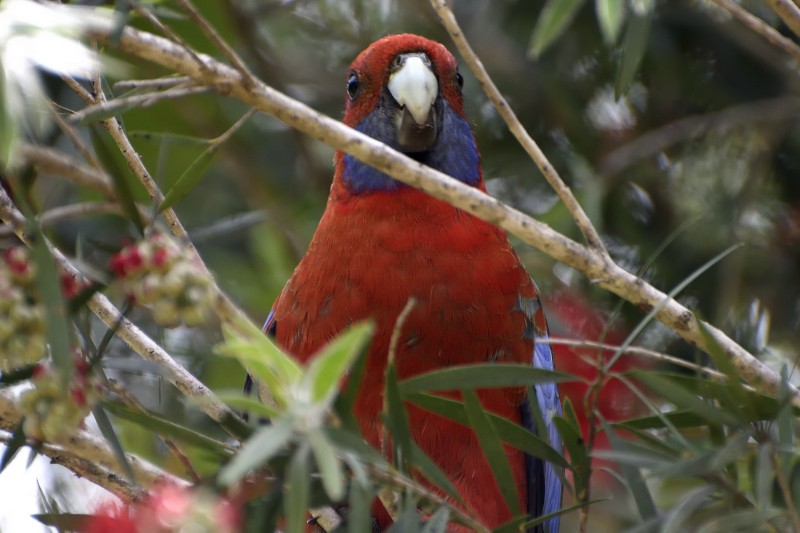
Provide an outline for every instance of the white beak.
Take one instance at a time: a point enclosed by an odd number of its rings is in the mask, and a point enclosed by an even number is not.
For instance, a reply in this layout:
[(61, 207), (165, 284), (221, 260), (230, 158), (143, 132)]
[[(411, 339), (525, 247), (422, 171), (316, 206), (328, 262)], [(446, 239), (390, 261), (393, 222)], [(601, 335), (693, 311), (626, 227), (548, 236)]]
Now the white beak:
[(410, 54), (405, 56), (400, 56), (401, 66), (391, 74), (388, 84), (388, 89), (398, 104), (408, 110), (418, 125), (425, 124), (438, 93), (438, 82), (430, 67), (425, 63), (419, 54)]

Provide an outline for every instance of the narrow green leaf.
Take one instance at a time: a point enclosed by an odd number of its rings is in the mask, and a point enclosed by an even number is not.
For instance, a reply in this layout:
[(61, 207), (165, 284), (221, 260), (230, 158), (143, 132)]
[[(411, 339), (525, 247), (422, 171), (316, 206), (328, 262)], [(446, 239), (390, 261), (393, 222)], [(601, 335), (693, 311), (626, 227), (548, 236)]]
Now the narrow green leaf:
[(281, 350), (257, 327), (248, 320), (241, 320), (234, 325), (224, 324), (222, 329), (226, 340), (214, 348), (215, 353), (224, 357), (233, 357), (239, 360), (256, 382), (263, 382), (272, 395), (279, 407), (287, 404), (290, 387), (301, 379), (303, 375), (303, 370), (295, 360)]
[(329, 404), (339, 389), (343, 377), (370, 338), (374, 329), (371, 322), (363, 322), (349, 328), (338, 336), (325, 347), (312, 360), (305, 374), (303, 381), (307, 388), (311, 390), (313, 403)]
[(269, 419), (273, 419), (280, 416), (280, 411), (273, 407), (260, 401), (253, 396), (247, 396), (239, 392), (218, 392), (217, 394), (220, 400), (224, 402), (231, 407), (243, 411), (245, 411), (257, 417), (263, 417)]
[(662, 533), (679, 533), (692, 529), (690, 525), (686, 523), (692, 514), (706, 504), (709, 497), (713, 494), (715, 489), (708, 485), (704, 485), (690, 491), (676, 505), (672, 506), (666, 514), (659, 530)]
[[(526, 428), (491, 413), (487, 413), (500, 437), (505, 442), (513, 447), (533, 456), (552, 463), (558, 467), (567, 468), (568, 464), (564, 457), (553, 449), (548, 442)], [(437, 414), (466, 426), (469, 422), (462, 402), (455, 400), (427, 394), (415, 394), (405, 398), (410, 402), (426, 410)]]
[(630, 4), (631, 10), (623, 42), (620, 63), (618, 69), (614, 95), (618, 98), (628, 90), (636, 74), (647, 47), (652, 21), (652, 17), (655, 4), (654, 0), (631, 0)]
[(587, 495), (589, 481), (591, 473), (591, 465), (587, 447), (582, 435), (574, 410), (570, 401), (566, 399), (563, 405), (563, 416), (553, 417), (553, 422), (560, 434), (564, 446), (569, 453), (575, 491), (579, 499)]
[(708, 422), (736, 426), (740, 424), (739, 418), (724, 410), (720, 409), (704, 400), (675, 382), (665, 379), (659, 375), (649, 372), (634, 372), (635, 379), (645, 384), (648, 388), (668, 401), (673, 403), (680, 409), (684, 409), (704, 418)]
[(371, 530), (371, 503), (374, 498), (374, 496), (368, 488), (358, 483), (351, 484), (349, 495), (349, 507), (347, 513), (347, 529), (348, 533), (361, 533)]
[(519, 500), (516, 490), (516, 485), (511, 467), (501, 441), (490, 418), (486, 414), (475, 391), (466, 388), (462, 393), (465, 408), (469, 421), (484, 454), (491, 468), (494, 477), (500, 489), (506, 504), (514, 516), (520, 514)]
[(290, 461), (287, 477), (287, 486), (284, 501), (285, 516), (287, 528), (287, 533), (304, 533), (307, 521), (306, 516), (310, 498), (310, 481), (311, 475), (309, 467), (309, 445), (304, 445), (299, 448)]
[(265, 426), (256, 432), (242, 447), (230, 463), (223, 467), (219, 474), (219, 482), (225, 486), (232, 486), (251, 470), (259, 467), (284, 448), (292, 436), (293, 432), (292, 418), (284, 417), (273, 421), (271, 425)]
[(476, 364), (474, 365), (458, 365), (416, 375), (400, 383), (400, 391), (404, 397), (412, 394), (433, 391), (449, 391), (465, 389), (500, 388), (519, 386), (531, 386), (541, 383), (558, 383), (577, 380), (574, 376), (548, 370), (533, 368), (529, 365), (519, 364)]
[(127, 133), (130, 138), (140, 140), (144, 142), (167, 142), (173, 145), (185, 145), (206, 146), (214, 142), (213, 140), (205, 138), (179, 134), (168, 132), (163, 132), (136, 130), (133, 130)]
[[(590, 507), (596, 504), (611, 500), (611, 498), (599, 498), (563, 507), (555, 512), (542, 515), (524, 523), (521, 531), (530, 531), (536, 526), (542, 524), (548, 520), (555, 517), (564, 515), (584, 507)], [(501, 533), (501, 529), (497, 529), (492, 533)], [(519, 528), (512, 530), (515, 532), (520, 530)], [(512, 533), (509, 529), (507, 533)], [(503, 533), (507, 532), (504, 528)], [(511, 523), (517, 523), (515, 520)]]
[(446, 507), (440, 507), (425, 523), (420, 533), (445, 533), (450, 517), (450, 508)]
[(700, 321), (698, 321), (698, 326), (706, 343), (706, 351), (711, 357), (718, 369), (728, 377), (728, 382), (724, 388), (726, 391), (730, 390), (731, 394), (726, 394), (726, 401), (721, 402), (723, 405), (732, 406), (736, 405), (741, 406), (744, 410), (738, 409), (733, 414), (742, 414), (742, 419), (752, 418), (753, 414), (747, 399), (747, 393), (740, 379), (739, 374), (721, 346), (711, 334), (706, 326)]
[(595, 8), (599, 26), (605, 42), (607, 46), (611, 46), (616, 43), (626, 15), (627, 0), (595, 0)]
[(0, 473), (2, 473), (5, 469), (16, 456), (20, 449), (26, 445), (26, 437), (23, 430), (24, 417), (15, 427), (11, 437), (7, 442), (1, 459), (0, 460)]
[(126, 178), (130, 173), (129, 169), (120, 163), (118, 152), (109, 147), (96, 124), (90, 124), (89, 129), (90, 136), (96, 155), (112, 179), (116, 194), (125, 213), (138, 230), (140, 234), (144, 234), (144, 224), (137, 208), (132, 190)]
[(186, 169), (166, 194), (164, 199), (158, 207), (158, 213), (162, 212), (167, 209), (172, 207), (185, 197), (199, 182), (211, 164), (216, 153), (220, 145), (216, 143), (207, 147)]
[(576, 14), (579, 7), (583, 4), (584, 0), (548, 0), (537, 20), (531, 40), (528, 52), (529, 56), (536, 58), (540, 56), (566, 29)]
[[(636, 467), (624, 462), (620, 462), (620, 469), (627, 483), (628, 488), (633, 497), (640, 515), (645, 522), (658, 516), (658, 512), (651, 493), (644, 480), (639, 469)], [(600, 422), (608, 438), (612, 449), (622, 451), (622, 443), (616, 433), (606, 421), (601, 418)]]
[(463, 501), (456, 487), (436, 463), (433, 462), (427, 454), (414, 443), (412, 443), (411, 454), (411, 461), (417, 469), (419, 473), (435, 486), (442, 490), (457, 502), (463, 504)]
[(334, 405), (335, 411), (341, 422), (341, 426), (354, 432), (359, 432), (359, 425), (355, 415), (355, 404), (365, 372), (367, 356), (369, 349), (370, 343), (366, 343), (362, 348), (355, 361), (353, 362), (350, 373), (346, 381), (343, 389), (336, 398)]
[(151, 413), (144, 411), (135, 411), (119, 401), (102, 400), (102, 406), (114, 416), (134, 423), (153, 433), (167, 437), (186, 444), (216, 453), (221, 457), (230, 455), (230, 450), (224, 443)]
[(326, 437), (325, 433), (320, 430), (312, 430), (308, 432), (307, 437), (312, 449), (322, 480), (323, 487), (332, 501), (339, 501), (344, 497), (345, 481), (342, 470), (341, 463), (333, 447)]
[(105, 411), (102, 404), (97, 404), (92, 410), (96, 422), (103, 436), (106, 440), (111, 448), (117, 461), (121, 467), (128, 479), (134, 486), (138, 486), (135, 474), (114, 428)]
[[(40, 514), (34, 514), (30, 516), (46, 526), (54, 527), (61, 531), (80, 532), (84, 530), (86, 523), (94, 518), (94, 515), (86, 514), (60, 513), (44, 513)], [(117, 520), (112, 518), (107, 518), (109, 525)], [(122, 520), (119, 520), (120, 529), (123, 523)]]
[(359, 457), (366, 462), (380, 466), (386, 466), (386, 459), (375, 449), (367, 444), (361, 436), (344, 429), (330, 427), (326, 427), (324, 430), (329, 440), (338, 448), (351, 453)]
[(35, 280), (44, 306), (46, 330), (46, 335), (54, 365), (59, 373), (62, 385), (66, 388), (73, 373), (73, 359), (70, 348), (70, 327), (54, 259), (38, 224), (31, 222), (29, 226), (34, 236), (32, 250), (32, 255), (35, 265)]
[(393, 362), (389, 362), (386, 369), (384, 399), (384, 414), (383, 419), (388, 435), (391, 435), (396, 467), (402, 472), (408, 472), (408, 455), (411, 449), (411, 437), (409, 427), (408, 416), (402, 401), (397, 376), (396, 368)]

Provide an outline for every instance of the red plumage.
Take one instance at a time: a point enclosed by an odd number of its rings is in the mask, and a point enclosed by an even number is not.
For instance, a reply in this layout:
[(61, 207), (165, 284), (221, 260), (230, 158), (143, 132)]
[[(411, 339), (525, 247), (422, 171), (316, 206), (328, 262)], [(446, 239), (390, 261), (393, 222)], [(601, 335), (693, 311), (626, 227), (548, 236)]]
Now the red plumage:
[[(370, 318), (376, 322), (376, 332), (367, 359), (365, 375), (355, 404), (355, 413), (367, 442), (380, 449), (384, 437), (380, 417), (389, 340), (398, 316), (412, 296), (418, 301), (404, 324), (395, 359), (400, 378), (451, 365), (492, 361), (531, 364), (534, 341), (525, 334), (529, 321), (519, 307), (520, 298), (536, 300), (536, 290), (503, 231), (426, 194), (406, 186), (380, 181), (387, 186), (366, 192), (356, 190), (343, 178), (348, 171), (344, 153), (335, 153), (335, 174), (326, 209), (309, 248), (274, 305), (275, 339), (280, 346), (304, 362), (351, 323)], [(453, 481), (472, 512), (487, 526), (497, 526), (512, 518), (472, 431), (465, 427), (409, 405), (409, 417), (413, 438)], [(405, 52), (422, 53), (429, 58), (443, 98), (456, 115), (463, 117), (463, 105), (454, 57), (441, 45), (415, 35), (398, 35), (378, 40), (354, 60), (350, 76), (357, 76), (359, 97), (348, 99), (344, 123), (356, 127), (381, 103), (395, 57)], [(516, 423), (521, 423), (519, 407), (525, 396), (524, 388), (481, 390), (478, 395), (486, 408)], [(507, 448), (523, 510), (527, 505), (524, 454)], [(485, 190), (479, 166), (474, 187)], [(477, 150), (470, 132), (471, 149), (477, 162)], [(541, 312), (537, 326), (545, 328)]]

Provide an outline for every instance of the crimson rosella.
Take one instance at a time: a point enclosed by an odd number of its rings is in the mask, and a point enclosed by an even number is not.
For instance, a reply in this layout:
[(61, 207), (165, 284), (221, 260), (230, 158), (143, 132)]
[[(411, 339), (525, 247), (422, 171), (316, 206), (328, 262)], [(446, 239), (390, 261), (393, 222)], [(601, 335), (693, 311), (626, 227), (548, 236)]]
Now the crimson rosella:
[[(274, 305), (265, 327), (281, 347), (304, 363), (327, 342), (354, 322), (369, 318), (375, 321), (375, 334), (367, 356), (365, 374), (354, 407), (364, 438), (379, 450), (385, 437), (380, 415), (383, 404), (384, 375), (390, 338), (400, 313), (412, 296), (417, 302), (404, 324), (394, 359), (400, 379), (456, 364), (496, 362), (524, 363), (551, 370), (554, 362), (550, 346), (536, 340), (547, 336), (547, 326), (536, 289), (502, 230), (394, 179), (339, 150), (335, 155), (335, 172), (327, 206), (309, 248)], [(413, 34), (387, 36), (373, 43), (356, 58), (347, 74), (344, 123), (470, 186), (485, 191), (478, 149), (464, 111), (461, 77), (454, 56), (442, 45)], [(454, 483), (470, 511), (484, 524), (493, 528), (513, 518), (472, 430), (409, 404), (408, 411), (412, 437)], [(522, 510), (536, 517), (560, 509), (562, 485), (552, 466), (507, 447)], [(525, 387), (478, 391), (484, 408), (517, 423), (532, 427)], [(562, 411), (555, 384), (536, 386), (535, 395), (547, 426), (552, 447), (562, 449), (551, 420)], [(535, 530), (554, 532), (559, 528), (556, 517)], [(463, 530), (451, 524), (449, 531)]]

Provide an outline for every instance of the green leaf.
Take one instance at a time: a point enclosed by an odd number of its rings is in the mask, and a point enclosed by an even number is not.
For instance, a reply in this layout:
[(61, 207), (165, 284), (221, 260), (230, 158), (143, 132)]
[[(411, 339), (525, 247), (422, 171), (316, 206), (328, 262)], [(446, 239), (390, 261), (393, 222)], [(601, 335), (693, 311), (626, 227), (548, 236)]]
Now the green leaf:
[(279, 406), (286, 406), (290, 395), (290, 386), (299, 382), (303, 375), (303, 370), (295, 360), (281, 350), (258, 328), (248, 320), (242, 319), (234, 325), (223, 324), (223, 332), (226, 338), (225, 342), (216, 346), (213, 351), (220, 356), (237, 358), (247, 369), (255, 381), (264, 383)]
[(309, 508), (310, 488), (309, 449), (308, 445), (303, 445), (297, 451), (292, 458), (288, 469), (286, 493), (284, 499), (285, 516), (287, 526), (286, 533), (301, 533), (305, 532), (307, 508)]
[(308, 442), (310, 443), (322, 480), (323, 487), (332, 501), (339, 501), (344, 497), (345, 481), (342, 470), (341, 464), (332, 445), (327, 438), (325, 433), (320, 430), (310, 430), (307, 434)]
[(625, 19), (627, 2), (626, 0), (595, 0), (595, 9), (599, 26), (601, 30), (606, 45), (611, 46), (616, 42)]
[(692, 529), (687, 521), (695, 511), (699, 510), (703, 505), (707, 503), (707, 499), (714, 493), (715, 489), (708, 485), (703, 485), (687, 493), (682, 500), (668, 510), (659, 529), (660, 533), (679, 533)]
[(2, 457), (0, 460), (0, 472), (1, 474), (14, 458), (22, 447), (26, 446), (26, 437), (23, 430), (24, 417), (14, 428), (11, 438), (6, 442)]
[(450, 516), (450, 509), (445, 506), (439, 508), (425, 523), (420, 533), (445, 533)]
[(407, 414), (401, 398), (395, 364), (391, 360), (387, 365), (385, 375), (384, 408), (383, 420), (388, 434), (392, 437), (393, 451), (395, 459), (395, 466), (402, 472), (408, 472), (408, 459), (407, 454), (411, 454), (411, 438)]
[(579, 7), (583, 4), (584, 0), (548, 0), (537, 20), (531, 40), (528, 52), (529, 56), (536, 58), (540, 56), (566, 29), (576, 14)]
[(204, 175), (211, 164), (220, 144), (214, 143), (207, 147), (186, 169), (166, 194), (164, 199), (161, 203), (158, 208), (159, 213), (175, 205), (187, 195), (197, 184)]
[(587, 447), (582, 435), (572, 404), (569, 399), (565, 399), (563, 406), (563, 416), (556, 416), (552, 419), (562, 439), (563, 444), (570, 456), (570, 466), (573, 472), (573, 478), (575, 490), (579, 500), (588, 494), (588, 488), (591, 472), (591, 465)]
[(128, 138), (140, 140), (144, 142), (167, 142), (172, 145), (196, 145), (205, 146), (213, 143), (213, 140), (205, 138), (167, 132), (145, 131), (139, 130), (128, 131)]
[(368, 488), (358, 483), (351, 484), (349, 495), (349, 507), (347, 513), (347, 529), (348, 533), (361, 533), (371, 530), (371, 503), (374, 498), (374, 496)]
[(634, 377), (643, 383), (651, 390), (666, 400), (674, 404), (680, 409), (687, 410), (703, 418), (710, 423), (737, 426), (741, 423), (736, 416), (709, 403), (675, 382), (664, 378), (652, 372), (633, 372)]
[(622, 51), (615, 88), (615, 96), (618, 98), (628, 90), (636, 74), (647, 47), (652, 21), (652, 17), (655, 4), (654, 0), (630, 0), (630, 15), (622, 46)]
[[(491, 420), (498, 434), (502, 440), (513, 447), (533, 456), (552, 463), (558, 467), (567, 468), (568, 464), (562, 455), (553, 449), (548, 442), (526, 428), (494, 414), (486, 413)], [(425, 394), (415, 394), (405, 398), (410, 402), (426, 410), (464, 425), (469, 425), (469, 423), (463, 403), (456, 400)]]
[[(55, 513), (44, 513), (40, 514), (34, 514), (30, 516), (46, 526), (56, 527), (59, 531), (64, 531), (79, 532), (83, 531), (87, 522), (95, 517), (89, 514)], [(112, 518), (107, 518), (109, 525), (117, 520)], [(119, 520), (120, 525), (123, 524), (123, 520)]]
[(112, 150), (108, 145), (96, 124), (91, 124), (89, 128), (90, 137), (97, 156), (111, 178), (114, 186), (116, 195), (125, 213), (142, 236), (144, 232), (144, 225), (137, 208), (132, 190), (126, 178), (130, 174), (130, 170), (119, 162), (120, 156), (118, 150)]
[(362, 347), (355, 361), (352, 363), (350, 373), (342, 391), (336, 397), (334, 405), (335, 411), (341, 422), (342, 427), (346, 428), (354, 432), (359, 432), (359, 425), (355, 415), (355, 403), (357, 399), (363, 377), (365, 372), (367, 356), (369, 349), (369, 342)]
[[(624, 462), (620, 462), (620, 469), (626, 481), (629, 490), (633, 497), (640, 515), (645, 522), (658, 516), (658, 512), (655, 505), (652, 495), (643, 478), (639, 469), (631, 464)], [(606, 421), (601, 418), (600, 422), (609, 440), (609, 442), (613, 450), (617, 450), (622, 452), (622, 442), (616, 433)]]
[(139, 411), (133, 410), (119, 401), (102, 400), (102, 406), (113, 415), (121, 419), (132, 422), (153, 433), (164, 436), (183, 443), (216, 453), (221, 457), (230, 456), (230, 450), (224, 443), (151, 413), (146, 411)]
[(463, 505), (463, 501), (456, 487), (436, 463), (435, 464), (425, 452), (414, 443), (411, 444), (411, 461), (417, 469), (419, 473), (435, 486), (442, 490), (457, 502)]
[(486, 414), (475, 391), (466, 388), (462, 393), (465, 409), (471, 426), (490, 466), (494, 477), (500, 489), (506, 504), (514, 515), (520, 514), (519, 500), (516, 489), (516, 485), (511, 467), (501, 441), (490, 418)]
[(373, 324), (369, 322), (363, 322), (349, 328), (339, 335), (318, 353), (311, 361), (302, 382), (305, 386), (304, 390), (312, 391), (312, 401), (316, 404), (329, 405), (339, 389), (343, 377), (370, 338), (374, 330)]
[(138, 487), (136, 477), (125, 452), (113, 426), (101, 404), (97, 404), (92, 410), (94, 417), (103, 436), (106, 440), (111, 448), (117, 461), (122, 468), (129, 480), (134, 486)]
[(380, 466), (387, 466), (385, 458), (375, 449), (367, 444), (362, 437), (347, 430), (327, 426), (324, 430), (328, 438), (337, 448), (350, 452), (359, 457), (366, 462)]
[(417, 393), (432, 391), (449, 391), (465, 389), (500, 388), (519, 386), (531, 386), (542, 383), (557, 383), (577, 380), (572, 376), (557, 372), (535, 368), (522, 364), (475, 364), (473, 365), (459, 365), (436, 370), (411, 377), (400, 383), (400, 391), (404, 397)]
[(293, 420), (286, 415), (285, 417), (273, 420), (271, 425), (265, 426), (257, 431), (242, 447), (230, 463), (223, 467), (219, 474), (219, 482), (225, 486), (230, 486), (236, 483), (251, 470), (260, 467), (287, 445), (293, 434)]
[(248, 396), (238, 392), (218, 392), (217, 395), (221, 401), (236, 409), (247, 412), (257, 417), (263, 417), (269, 419), (280, 417), (280, 411), (273, 407), (260, 401), (252, 396)]
[(74, 367), (70, 346), (70, 328), (65, 305), (54, 260), (43, 234), (37, 223), (31, 221), (29, 226), (33, 234), (32, 257), (35, 264), (35, 281), (41, 297), (45, 312), (46, 335), (54, 365), (59, 373), (62, 386), (67, 387), (73, 373)]

